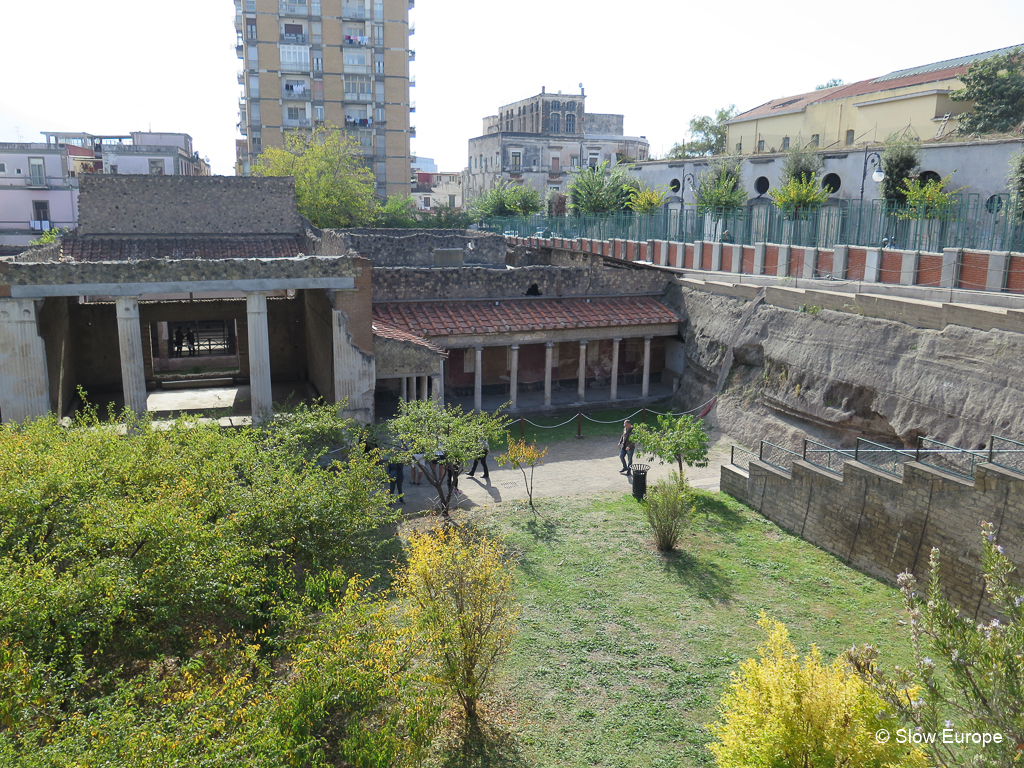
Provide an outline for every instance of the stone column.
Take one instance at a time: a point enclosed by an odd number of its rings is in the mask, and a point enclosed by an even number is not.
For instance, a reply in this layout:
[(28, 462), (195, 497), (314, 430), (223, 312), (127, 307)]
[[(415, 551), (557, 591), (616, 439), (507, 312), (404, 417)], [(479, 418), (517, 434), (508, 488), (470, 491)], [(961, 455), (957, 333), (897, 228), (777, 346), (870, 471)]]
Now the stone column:
[(511, 406), (510, 410), (517, 410), (518, 371), (519, 351), (519, 345), (511, 345), (510, 378), (510, 398)]
[(43, 416), (50, 412), (49, 385), (44, 343), (38, 332), (35, 302), (31, 299), (0, 299), (0, 415), (5, 423), (20, 422), (30, 418)]
[(644, 336), (644, 355), (643, 368), (642, 389), (641, 396), (646, 399), (649, 395), (650, 371), (650, 355), (652, 336)]
[(845, 245), (837, 245), (834, 247), (832, 275), (833, 279), (845, 279), (848, 260), (849, 246)]
[(879, 278), (881, 258), (881, 248), (866, 249), (865, 266), (863, 281), (873, 283), (878, 282)]
[(613, 338), (612, 363), (610, 386), (610, 400), (613, 401), (617, 399), (619, 356), (621, 338)]
[(941, 266), (940, 288), (955, 288), (957, 280), (960, 255), (960, 248), (944, 248)]
[(408, 402), (408, 377), (404, 376), (401, 377), (400, 400), (404, 402)]
[(732, 248), (731, 271), (735, 273), (742, 273), (743, 261), (743, 246), (740, 244), (733, 244)]
[(818, 249), (815, 247), (804, 247), (804, 260), (802, 276), (807, 279), (811, 279), (815, 277)]
[(790, 262), (791, 246), (781, 244), (777, 246), (778, 256), (776, 272), (776, 276), (781, 277), (789, 276), (789, 268)]
[(158, 350), (156, 356), (162, 359), (166, 359), (170, 357), (169, 348), (169, 324), (165, 321), (161, 321), (157, 323)]
[(445, 402), (445, 382), (444, 359), (443, 357), (439, 358), (437, 400), (442, 407)]
[(722, 259), (722, 244), (719, 240), (712, 243), (712, 256), (711, 271), (721, 271)]
[(577, 402), (581, 404), (585, 402), (586, 372), (587, 352), (587, 346), (588, 342), (582, 339), (579, 343), (578, 385), (578, 398)]
[(266, 294), (262, 292), (251, 292), (246, 294), (250, 367), (250, 398), (253, 424), (258, 424), (273, 418), (268, 326), (267, 321), (267, 301)]
[(115, 302), (118, 328), (121, 369), (125, 406), (138, 415), (146, 412), (146, 396), (145, 371), (138, 301), (137, 297), (117, 297)]
[(420, 378), (420, 388), (419, 399), (425, 401), (429, 399), (428, 392), (428, 376), (423, 374)]
[(901, 265), (900, 284), (905, 285), (914, 285), (916, 281), (919, 259), (919, 252), (915, 250), (904, 250), (901, 256)]
[(991, 291), (1004, 291), (1006, 286), (1007, 266), (1009, 262), (1009, 252), (1001, 252), (993, 251), (989, 253), (989, 258), (986, 277), (986, 290)]
[(554, 342), (545, 342), (545, 368), (544, 391), (544, 407), (551, 407), (551, 394), (552, 388), (551, 371), (553, 356), (553, 348)]
[(441, 402), (442, 389), (441, 380), (441, 374), (435, 374), (430, 377), (432, 380), (432, 385), (431, 400), (436, 403)]
[(478, 412), (482, 411), (482, 346), (475, 346), (475, 370), (474, 393), (474, 409)]
[(766, 243), (762, 242), (758, 242), (754, 244), (754, 252), (753, 275), (762, 275), (764, 272), (765, 261)]

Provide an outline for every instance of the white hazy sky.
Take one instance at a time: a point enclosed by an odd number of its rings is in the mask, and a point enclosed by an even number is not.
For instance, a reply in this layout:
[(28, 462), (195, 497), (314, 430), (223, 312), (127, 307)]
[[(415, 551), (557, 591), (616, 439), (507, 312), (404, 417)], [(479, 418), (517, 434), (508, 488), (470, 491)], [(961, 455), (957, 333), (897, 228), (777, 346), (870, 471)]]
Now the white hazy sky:
[[(781, 4), (736, 0), (731, 3), (684, 0), (519, 0), (514, 5), (478, 0), (419, 0), (409, 16), (417, 28), (410, 41), (417, 54), (410, 71), (416, 77), (413, 153), (435, 159), (441, 171), (459, 171), (466, 165), (468, 139), (481, 133), (481, 119), (506, 104), (546, 90), (576, 92), (583, 82), (589, 111), (624, 113), (626, 134), (647, 136), (656, 157), (684, 138), (690, 118), (733, 103), (743, 111), (776, 97), (808, 91), (834, 77), (850, 83), (896, 70), (1024, 42), (1023, 0), (932, 0), (929, 4), (904, 0), (864, 0), (854, 3), (795, 0)], [(209, 157), (216, 174), (232, 174), (239, 95), (231, 0), (45, 0), (37, 2), (0, 1), (0, 85), (0, 141), (37, 141), (41, 130), (123, 134), (135, 130), (190, 133), (200, 154)]]

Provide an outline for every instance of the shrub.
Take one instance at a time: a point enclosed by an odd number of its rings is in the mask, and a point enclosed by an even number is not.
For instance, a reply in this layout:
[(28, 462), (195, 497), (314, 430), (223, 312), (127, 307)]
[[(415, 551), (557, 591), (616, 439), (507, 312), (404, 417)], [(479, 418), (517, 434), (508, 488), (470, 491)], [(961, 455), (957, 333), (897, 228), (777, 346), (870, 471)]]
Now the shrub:
[(952, 173), (943, 178), (938, 180), (905, 179), (903, 184), (906, 206), (896, 214), (898, 218), (911, 220), (948, 218), (953, 212), (953, 207), (956, 201), (956, 196), (964, 187), (947, 192), (942, 190), (950, 181)]
[(720, 720), (710, 727), (717, 740), (709, 746), (720, 768), (819, 768), (842, 766), (869, 768), (924, 767), (923, 753), (897, 743), (895, 738), (883, 744), (876, 740), (875, 733), (889, 724), (878, 716), (884, 705), (878, 695), (839, 660), (825, 667), (815, 646), (801, 665), (784, 625), (762, 614), (758, 625), (767, 633), (767, 641), (757, 649), (760, 658), (743, 661), (720, 705)]
[(683, 478), (677, 473), (673, 472), (670, 480), (661, 479), (649, 488), (643, 502), (646, 518), (652, 530), (658, 550), (666, 552), (674, 549), (680, 535), (691, 519), (694, 508), (694, 502), (690, 491)]
[(913, 138), (892, 134), (886, 139), (880, 160), (881, 169), (885, 175), (880, 185), (880, 191), (883, 199), (902, 204), (906, 202), (906, 194), (905, 181), (916, 176), (920, 163), (919, 141)]
[(458, 697), (470, 725), (477, 723), (477, 702), (487, 690), (494, 670), (509, 646), (518, 614), (514, 593), (514, 573), (505, 551), (497, 541), (448, 525), (427, 533), (414, 533), (410, 538), (407, 570), (397, 579), (398, 592), (409, 600), (412, 621), (421, 633), (439, 669), (439, 677), (448, 691)]
[(698, 187), (695, 191), (696, 203), (700, 212), (742, 208), (747, 200), (746, 192), (740, 183), (741, 175), (741, 168), (739, 159), (716, 159), (709, 162), (709, 168), (700, 174)]
[(527, 185), (518, 184), (508, 181), (502, 181), (485, 194), (473, 201), (470, 214), (478, 220), (489, 218), (526, 216), (542, 210), (542, 202), (539, 192)]
[(777, 207), (787, 215), (798, 216), (802, 213), (817, 209), (828, 200), (830, 193), (828, 189), (821, 187), (816, 177), (806, 178), (791, 177), (780, 186), (769, 191), (769, 195)]

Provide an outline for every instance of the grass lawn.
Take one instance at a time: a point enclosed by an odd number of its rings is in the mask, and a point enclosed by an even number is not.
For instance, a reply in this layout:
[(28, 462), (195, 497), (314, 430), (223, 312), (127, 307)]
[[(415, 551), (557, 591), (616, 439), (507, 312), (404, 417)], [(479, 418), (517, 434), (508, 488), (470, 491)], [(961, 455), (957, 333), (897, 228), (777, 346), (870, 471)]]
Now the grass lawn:
[[(508, 428), (509, 435), (515, 440), (524, 435), (527, 442), (536, 442), (540, 445), (576, 438), (578, 428), (576, 411), (570, 409), (553, 415), (525, 417), (521, 422), (520, 417), (514, 417)], [(619, 436), (623, 430), (622, 419), (631, 418), (634, 423), (642, 423), (643, 409), (642, 408), (615, 409), (587, 412), (582, 417), (582, 433), (585, 437), (608, 436)], [(666, 413), (672, 411), (668, 400), (652, 404), (647, 408), (646, 421), (652, 425), (656, 424), (656, 413)], [(499, 450), (506, 449), (503, 444)]]
[(453, 735), (432, 763), (436, 766), (713, 766), (705, 724), (715, 721), (717, 702), (740, 661), (753, 656), (762, 637), (756, 623), (761, 610), (785, 623), (801, 655), (814, 642), (829, 659), (855, 643), (874, 642), (881, 648), (884, 666), (911, 661), (905, 629), (897, 624), (903, 605), (898, 591), (845, 566), (840, 560), (785, 532), (725, 495), (700, 492), (699, 512), (677, 555), (658, 554), (637, 503), (629, 496), (541, 500), (537, 506), (547, 520), (536, 520), (524, 504), (508, 503), (467, 513), (466, 518), (503, 537), (518, 556), (519, 595), (522, 608), (519, 633), (501, 671), (497, 693), (486, 702), (487, 727), (482, 738), (461, 741)]

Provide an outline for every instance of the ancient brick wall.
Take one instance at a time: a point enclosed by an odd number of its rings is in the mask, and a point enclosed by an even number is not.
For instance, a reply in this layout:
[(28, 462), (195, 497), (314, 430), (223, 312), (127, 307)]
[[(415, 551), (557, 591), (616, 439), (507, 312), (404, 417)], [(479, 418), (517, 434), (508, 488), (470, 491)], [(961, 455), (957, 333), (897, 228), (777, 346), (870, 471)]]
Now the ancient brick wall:
[(412, 342), (376, 337), (375, 342), (376, 374), (378, 379), (393, 377), (416, 375), (435, 375), (440, 371), (439, 355), (431, 349)]
[(310, 380), (325, 401), (334, 403), (333, 340), (332, 305), (327, 291), (321, 290), (302, 290), (306, 335), (306, 356)]
[(782, 527), (836, 555), (858, 569), (892, 583), (901, 572), (910, 571), (926, 583), (931, 549), (936, 546), (942, 552), (941, 578), (946, 595), (970, 617), (990, 616), (993, 608), (983, 598), (980, 526), (983, 520), (996, 526), (998, 542), (1018, 568), (1024, 567), (1024, 476), (987, 463), (977, 467), (975, 481), (963, 480), (919, 463), (906, 464), (902, 479), (855, 462), (846, 463), (842, 477), (797, 460), (790, 474), (759, 462), (751, 462), (748, 473), (727, 464), (722, 470), (722, 489), (751, 506)]
[(46, 299), (38, 316), (39, 335), (44, 339), (51, 409), (59, 416), (63, 416), (75, 395), (75, 375), (69, 299), (64, 297), (52, 297)]
[(454, 249), (463, 251), (465, 265), (487, 266), (493, 268), (504, 268), (507, 247), (503, 236), (497, 234), (459, 230), (350, 229), (346, 230), (325, 230), (316, 235), (307, 233), (307, 253), (321, 255), (345, 255), (350, 248), (370, 260), (375, 267), (413, 266), (418, 267), (434, 267), (434, 249)]

